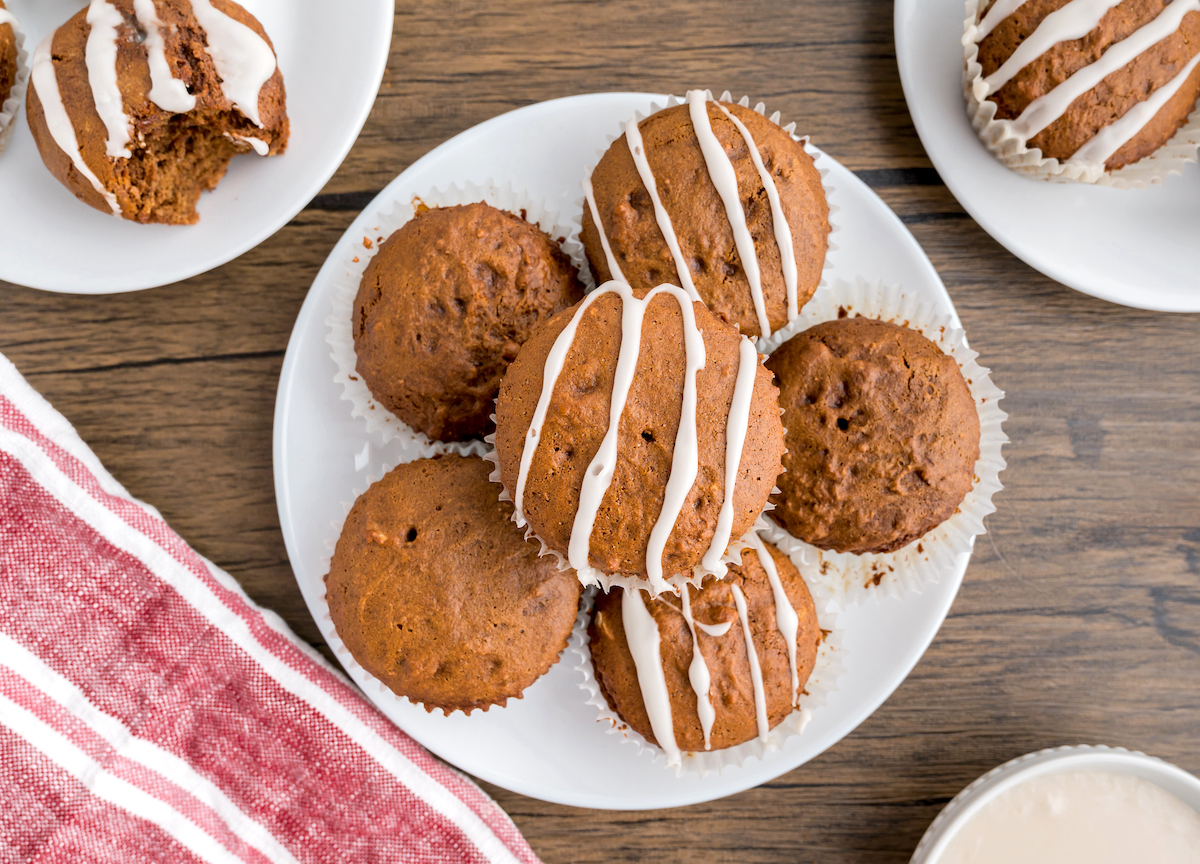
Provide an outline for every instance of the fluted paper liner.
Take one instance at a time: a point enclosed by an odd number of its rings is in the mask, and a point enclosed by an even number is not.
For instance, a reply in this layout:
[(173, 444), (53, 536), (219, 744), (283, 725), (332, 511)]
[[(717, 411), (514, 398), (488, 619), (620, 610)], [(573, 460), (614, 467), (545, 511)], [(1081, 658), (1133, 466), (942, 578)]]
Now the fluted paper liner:
[(1004, 394), (991, 382), (989, 370), (977, 364), (978, 353), (968, 347), (964, 332), (955, 325), (952, 318), (899, 287), (859, 280), (855, 284), (840, 280), (817, 292), (795, 321), (767, 341), (766, 349), (771, 353), (793, 336), (819, 323), (843, 317), (863, 316), (900, 324), (921, 333), (956, 361), (973, 396), (980, 420), (980, 455), (976, 463), (973, 487), (950, 518), (903, 548), (889, 553), (853, 554), (822, 550), (794, 537), (768, 516), (763, 536), (787, 554), (806, 578), (827, 577), (830, 596), (838, 606), (860, 602), (874, 589), (893, 596), (934, 584), (952, 573), (972, 552), (975, 537), (985, 533), (984, 517), (996, 510), (991, 498), (1002, 488), (998, 475), (1006, 465), (1000, 451), (1008, 439), (1001, 427), (1007, 416), (998, 405)]
[[(827, 284), (827, 274), (832, 266), (831, 257), (838, 249), (831, 236), (840, 230), (833, 215), (841, 209), (836, 203), (838, 197), (836, 189), (829, 182), (829, 171), (816, 164), (828, 206), (830, 231), (827, 237), (827, 250), (823, 266), (822, 278), (817, 290)], [(797, 136), (795, 132), (796, 122), (781, 123), (781, 112), (776, 111), (768, 115), (765, 103), (760, 101), (753, 106), (753, 110), (784, 130), (796, 141), (804, 146), (805, 151), (817, 164), (824, 154), (812, 145), (808, 136)], [(650, 114), (634, 113), (638, 123), (661, 110), (686, 104), (686, 98), (682, 100), (670, 94), (663, 106), (653, 101)], [(596, 152), (596, 162), (588, 171), (589, 178), (599, 161), (611, 146), (625, 132), (622, 128), (607, 136), (605, 148)], [(724, 91), (718, 101), (734, 103), (730, 91)], [(744, 96), (735, 103), (749, 109), (751, 102), (749, 96)], [(576, 202), (582, 218), (582, 211), (588, 205), (582, 196)], [(758, 339), (758, 350), (764, 354), (762, 346), (765, 337)], [(712, 91), (706, 89), (705, 94), (712, 98)]]
[(352, 328), (353, 306), (363, 274), (382, 242), (413, 218), (419, 206), (435, 208), (482, 202), (515, 215), (521, 215), (556, 240), (562, 240), (561, 247), (578, 270), (586, 289), (590, 275), (578, 237), (579, 227), (563, 220), (558, 213), (549, 210), (544, 201), (532, 199), (526, 192), (514, 188), (510, 182), (500, 187), (493, 180), (481, 185), (466, 183), (432, 190), (423, 195), (372, 205), (370, 228), (343, 265), (342, 274), (335, 280), (326, 338), (338, 371), (333, 379), (342, 387), (342, 399), (351, 402), (351, 416), (364, 419), (367, 433), (379, 432), (385, 444), (418, 454), (413, 459), (447, 452), (480, 456), (489, 448), (481, 439), (452, 442), (433, 441), (422, 432), (415, 431), (377, 401), (356, 371), (356, 356)]
[(0, 155), (5, 151), (17, 125), (17, 117), (26, 92), (30, 76), (29, 56), (25, 48), (25, 38), (18, 21), (12, 25), (15, 36), (17, 51), (17, 66), (16, 77), (9, 96), (0, 106)]
[[(828, 695), (837, 689), (839, 677), (843, 674), (843, 640), (833, 599), (828, 590), (828, 579), (821, 576), (812, 577), (801, 571), (814, 601), (819, 626), (824, 633), (811, 674), (804, 684), (797, 708), (769, 732), (765, 742), (757, 737), (734, 747), (704, 751), (682, 751), (682, 767), (676, 769), (677, 775), (719, 773), (730, 767), (739, 767), (750, 759), (764, 760), (768, 754), (784, 747), (788, 739), (802, 734), (814, 713), (825, 705)], [(569, 642), (569, 648), (577, 657), (575, 669), (581, 676), (580, 688), (587, 694), (587, 704), (598, 708), (597, 720), (606, 734), (622, 736), (622, 743), (634, 745), (637, 757), (646, 752), (651, 760), (666, 767), (666, 753), (623, 721), (608, 704), (595, 677), (587, 631), (596, 592), (590, 589), (584, 596), (582, 608)], [(749, 547), (749, 539), (743, 538), (740, 548)]]
[(982, 67), (978, 60), (978, 23), (990, 0), (966, 0), (963, 45), (964, 50), (963, 85), (968, 114), (973, 127), (986, 147), (1007, 167), (1028, 177), (1056, 182), (1079, 182), (1122, 189), (1143, 188), (1162, 183), (1167, 176), (1180, 173), (1186, 164), (1197, 160), (1197, 151), (1200, 146), (1200, 106), (1191, 114), (1187, 121), (1167, 143), (1149, 156), (1114, 171), (1105, 170), (1102, 164), (1062, 161), (1044, 156), (1039, 148), (1029, 148), (1024, 138), (1013, 130), (1013, 121), (996, 119), (997, 103), (979, 95), (986, 92)]

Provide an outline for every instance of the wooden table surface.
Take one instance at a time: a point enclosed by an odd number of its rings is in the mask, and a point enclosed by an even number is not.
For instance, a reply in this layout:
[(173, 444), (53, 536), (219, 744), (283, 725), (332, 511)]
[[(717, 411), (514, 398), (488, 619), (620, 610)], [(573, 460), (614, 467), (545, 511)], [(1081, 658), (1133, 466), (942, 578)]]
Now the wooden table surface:
[(763, 98), (868, 183), (896, 211), (926, 250), (950, 291), (972, 342), (1006, 394), (1009, 469), (950, 616), (912, 675), (862, 727), (820, 757), (759, 789), (691, 808), (643, 813), (596, 812), (551, 805), (488, 786), (545, 861), (904, 862), (939, 809), (968, 782), (1000, 762), (1041, 747), (1098, 742), (1141, 749), (1200, 773), (1200, 317), (1128, 310), (1073, 292), (1025, 266), (982, 231), (940, 183), (911, 124), (898, 80), (889, 3), (882, 0), (742, 0), (542, 0), (398, 2), (390, 61), (378, 101), (354, 150), (322, 194), (276, 236), (223, 268), (177, 285), (119, 297), (59, 296), (0, 283), (0, 349), (68, 419), (130, 493), (154, 505), (195, 548), (234, 575), (255, 600), (279, 612), (303, 638), (320, 643), (287, 561), (272, 489), (271, 440), (274, 397), (288, 336), (311, 281), (338, 237), (375, 192), (434, 145), (494, 115), (540, 100), (605, 89), (680, 92), (695, 85)]

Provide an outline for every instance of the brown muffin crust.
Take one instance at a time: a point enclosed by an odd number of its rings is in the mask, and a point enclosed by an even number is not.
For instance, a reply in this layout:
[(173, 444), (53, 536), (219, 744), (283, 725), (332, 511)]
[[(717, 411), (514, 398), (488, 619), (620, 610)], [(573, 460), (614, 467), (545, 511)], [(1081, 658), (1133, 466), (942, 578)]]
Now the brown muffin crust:
[[(1104, 79), (1100, 84), (1076, 100), (1065, 113), (1027, 143), (1039, 149), (1048, 157), (1066, 160), (1099, 131), (1114, 122), (1176, 76), (1200, 50), (1200, 11), (1186, 14), (1179, 30)], [(1079, 70), (1099, 59), (1108, 48), (1154, 20), (1169, 4), (1171, 0), (1124, 0), (1105, 14), (1097, 28), (1081, 39), (1061, 42), (1026, 67), (989, 98), (998, 105), (997, 119), (1016, 119), (1031, 102), (1051, 91)], [(1186, 121), (1200, 95), (1200, 69), (1196, 70), (1149, 124), (1105, 162), (1110, 171), (1146, 157), (1164, 145)], [(1029, 37), (1046, 16), (1066, 5), (1069, 0), (1027, 0), (979, 43), (979, 60), (985, 76), (993, 74), (1024, 40)]]
[(354, 305), (353, 326), (358, 372), (377, 400), (414, 429), (434, 439), (450, 441), (482, 436), (489, 431), (502, 376), (532, 331), (556, 313), (582, 299), (583, 290), (571, 262), (549, 235), (521, 218), (480, 202), (467, 205), (423, 210), (385, 241), (365, 272)]
[[(662, 203), (670, 217), (699, 295), (718, 317), (752, 336), (761, 335), (751, 292), (721, 198), (712, 182), (690, 118), (687, 104), (659, 111), (638, 124)], [(650, 288), (662, 283), (680, 284), (674, 261), (656, 221), (652, 202), (622, 135), (611, 145), (591, 175), (596, 206), (618, 266), (633, 288)], [(779, 127), (752, 110), (730, 103), (721, 103), (749, 129), (766, 168), (773, 176), (794, 241), (798, 273), (797, 300), (802, 307), (820, 283), (829, 234), (828, 209), (819, 173), (803, 147)], [(732, 161), (737, 177), (740, 196), (759, 261), (767, 315), (773, 331), (787, 323), (787, 297), (779, 249), (775, 240), (770, 202), (741, 133), (713, 103), (706, 105), (713, 130)], [(584, 204), (582, 239), (592, 268), (600, 283), (612, 278), (590, 208)]]
[[(716, 714), (710, 741), (712, 750), (725, 749), (757, 737), (756, 708), (747, 648), (730, 585), (737, 584), (745, 596), (752, 637), (762, 673), (769, 725), (774, 729), (793, 709), (788, 645), (778, 629), (772, 588), (755, 551), (747, 550), (741, 566), (732, 566), (724, 580), (708, 579), (700, 590), (688, 586), (694, 620), (703, 624), (734, 622), (726, 634), (717, 638), (698, 630), (699, 646), (712, 679), (709, 695)], [(645, 708), (635, 666), (625, 635), (622, 614), (622, 589), (616, 587), (609, 594), (598, 596), (589, 631), (590, 648), (597, 681), (610, 707), (625, 723), (657, 745)], [(676, 597), (663, 595), (654, 600), (644, 595), (647, 607), (659, 626), (660, 646), (677, 745), (688, 752), (704, 750), (703, 733), (688, 672), (693, 656), (692, 638)], [(811, 595), (796, 567), (774, 547), (766, 543), (786, 593), (799, 618), (796, 659), (801, 694), (814, 665), (821, 635)]]
[[(85, 7), (55, 32), (51, 49), (60, 92), (78, 140), (84, 161), (105, 187), (116, 196), (123, 218), (142, 223), (193, 224), (200, 220), (195, 208), (202, 192), (216, 189), (234, 155), (251, 152), (251, 145), (228, 138), (227, 134), (258, 138), (268, 144), (270, 156), (284, 152), (290, 134), (283, 77), (278, 68), (260, 91), (259, 112), (265, 128), (259, 128), (237, 111), (224, 95), (214, 63), (206, 51), (204, 33), (185, 0), (154, 0), (173, 73), (197, 99), (196, 109), (184, 115), (164, 111), (148, 99), (151, 83), (147, 51), (133, 13), (133, 0), (109, 0), (127, 20), (118, 30), (117, 73), (125, 109), (132, 126), (131, 158), (110, 159), (106, 152), (107, 131), (96, 109), (85, 62), (85, 47), (90, 28)], [(54, 141), (47, 126), (41, 98), (31, 82), (27, 98), (30, 125), (42, 159), (51, 173), (82, 201), (105, 213), (113, 212), (105, 200)], [(257, 32), (270, 45), (270, 40), (260, 23), (233, 0), (212, 0), (214, 7)]]
[(400, 465), (360, 496), (350, 511), (335, 550), (326, 583), (330, 613), (339, 636), (360, 665), (395, 692), (432, 709), (473, 711), (517, 697), (551, 667), (565, 647), (576, 617), (581, 588), (572, 571), (559, 572), (552, 558), (538, 558), (538, 545), (527, 543), (510, 520), (512, 507), (497, 500), (496, 487), (488, 481), (489, 465), (478, 458), (443, 456)]
[(974, 400), (955, 361), (918, 332), (879, 320), (855, 317), (821, 323), (793, 337), (769, 357), (765, 366), (777, 375), (788, 451), (771, 515), (793, 535), (820, 548), (857, 553), (893, 551), (909, 544), (951, 516), (973, 485), (981, 431)]
[[(15, 32), (11, 24), (5, 23), (0, 25), (0, 107), (8, 99), (16, 82), (18, 55)], [(0, 9), (6, 9), (5, 3), (0, 0)]]
[[(615, 474), (600, 507), (591, 537), (590, 562), (605, 573), (644, 576), (649, 535), (662, 509), (681, 414), (686, 360), (680, 304), (670, 295), (658, 295), (646, 310), (637, 370), (621, 420)], [(608, 294), (594, 301), (583, 314), (550, 403), (524, 491), (523, 511), (534, 531), (554, 550), (566, 556), (583, 477), (607, 430), (613, 382), (622, 334), (622, 302), (617, 294)], [(697, 373), (697, 398), (699, 471), (664, 550), (664, 577), (687, 571), (699, 562), (712, 539), (724, 496), (726, 426), (738, 370), (740, 335), (699, 303), (691, 304), (704, 339), (707, 365)], [(557, 314), (525, 344), (502, 383), (497, 406), (496, 446), (503, 483), (510, 492), (515, 491), (523, 443), (542, 390), (544, 365), (556, 338), (572, 318), (575, 308)], [(749, 424), (735, 485), (733, 539), (741, 536), (760, 514), (781, 467), (784, 434), (770, 372), (757, 367)]]

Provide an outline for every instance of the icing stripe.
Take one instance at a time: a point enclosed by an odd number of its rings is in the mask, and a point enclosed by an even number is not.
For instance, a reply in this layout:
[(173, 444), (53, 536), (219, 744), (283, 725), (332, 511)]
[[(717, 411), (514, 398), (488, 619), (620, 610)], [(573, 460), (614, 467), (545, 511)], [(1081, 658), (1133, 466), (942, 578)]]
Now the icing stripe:
[(1140, 28), (1125, 39), (1111, 45), (1098, 61), (1082, 68), (1048, 93), (1031, 102), (1013, 123), (1014, 132), (1028, 140), (1062, 116), (1075, 100), (1095, 87), (1106, 77), (1125, 66), (1146, 50), (1174, 33), (1180, 26), (1185, 15), (1192, 11), (1200, 10), (1200, 0), (1174, 0), (1156, 19)]
[(260, 156), (267, 156), (269, 153), (269, 144), (262, 140), (254, 137), (244, 136), (236, 134), (226, 133), (226, 137), (233, 141), (248, 144)]
[(121, 209), (114, 194), (107, 190), (83, 159), (73, 125), (63, 103), (53, 62), (51, 46), (56, 31), (51, 31), (35, 50), (32, 65), (32, 83), (42, 105), (48, 130), (55, 143), (70, 159), (76, 170), (87, 179), (108, 204), (114, 214), (119, 214)]
[(260, 128), (264, 127), (259, 110), (259, 100), (262, 88), (277, 69), (276, 57), (269, 44), (252, 29), (215, 8), (209, 0), (190, 0), (194, 15), (205, 32), (206, 50), (213, 60), (221, 80), (221, 90), (238, 111)]
[(688, 670), (689, 680), (697, 699), (697, 711), (701, 724), (705, 750), (711, 750), (711, 731), (715, 721), (715, 710), (712, 704), (710, 695), (711, 683), (711, 674), (700, 650), (697, 633), (697, 625), (692, 616), (690, 604), (690, 588), (685, 585), (681, 591), (682, 613), (691, 633), (693, 656)]
[(646, 607), (641, 590), (624, 590), (622, 598), (622, 620), (627, 642), (635, 664), (639, 686), (652, 731), (660, 747), (666, 752), (668, 766), (681, 767), (681, 752), (676, 742), (670, 702), (661, 656), (661, 637), (657, 623)]
[(13, 27), (14, 30), (19, 27), (19, 23), (15, 16), (8, 10), (0, 7), (0, 26), (7, 24)]
[(697, 623), (697, 627), (708, 635), (719, 638), (728, 633), (732, 626), (733, 621), (729, 621), (719, 624), (714, 624)]
[(788, 320), (794, 319), (799, 314), (798, 299), (798, 271), (795, 253), (794, 238), (784, 212), (778, 190), (772, 176), (765, 166), (756, 144), (747, 127), (718, 101), (714, 103), (735, 126), (741, 134), (747, 146), (752, 160), (758, 172), (771, 206), (774, 235), (780, 254), (787, 296)]
[(753, 238), (749, 230), (741, 201), (736, 172), (728, 155), (713, 131), (707, 108), (707, 92), (693, 90), (688, 92), (687, 97), (690, 118), (711, 180), (723, 203), (739, 257), (748, 282), (761, 333), (764, 338), (770, 336), (771, 329), (765, 306), (759, 264)]
[(1148, 99), (1137, 104), (1118, 120), (1101, 130), (1078, 150), (1068, 161), (1072, 163), (1096, 162), (1102, 165), (1142, 130), (1186, 82), (1200, 63), (1199, 52), (1175, 78), (1155, 91)]
[(636, 118), (626, 121), (624, 126), (627, 144), (638, 172), (652, 200), (657, 223), (673, 258), (681, 284), (691, 298), (695, 301), (701, 300), (692, 280), (689, 267), (683, 257), (670, 217), (662, 203), (657, 190), (656, 182), (647, 160), (644, 144), (638, 126), (638, 122)]
[(134, 14), (146, 35), (145, 41), (152, 86), (147, 97), (161, 109), (175, 113), (186, 113), (195, 109), (196, 101), (183, 82), (173, 76), (166, 54), (161, 22), (157, 15), (153, 0), (133, 0)]
[(747, 605), (743, 593), (737, 584), (730, 585), (741, 624), (747, 648), (747, 653), (754, 692), (758, 737), (765, 742), (770, 730), (766, 708), (766, 699), (761, 670), (748, 618)]
[(96, 110), (107, 131), (106, 152), (109, 158), (130, 158), (132, 154), (127, 146), (132, 138), (130, 119), (125, 112), (117, 76), (118, 28), (125, 22), (122, 14), (106, 0), (91, 0), (85, 20), (90, 26), (85, 48), (85, 61)]
[(585, 198), (598, 233), (610, 273), (610, 279), (627, 282), (617, 262), (613, 253), (595, 202), (593, 185), (590, 176), (584, 178), (583, 183)]
[(758, 362), (758, 355), (753, 343), (743, 335), (739, 345), (739, 367), (727, 422), (726, 435), (724, 498), (719, 514), (716, 528), (710, 545), (702, 560), (702, 566), (722, 578), (727, 570), (726, 565), (721, 562), (729, 543), (734, 515), (734, 494), (741, 458), (748, 429), (753, 390)]
[(788, 646), (792, 686), (791, 691), (791, 702), (794, 707), (798, 702), (800, 685), (797, 664), (797, 642), (799, 627), (799, 619), (781, 583), (773, 557), (757, 533), (751, 533), (751, 541), (771, 586), (774, 599), (777, 628)]
[(977, 30), (976, 42), (982, 39), (987, 35), (1003, 20), (1011, 16), (1026, 0), (997, 0), (979, 24)]
[(995, 93), (1021, 70), (1036, 60), (1058, 43), (1081, 39), (1097, 27), (1105, 14), (1122, 0), (1072, 0), (1064, 6), (1046, 16), (1029, 37), (1025, 39), (993, 74), (983, 80), (987, 86), (986, 95)]

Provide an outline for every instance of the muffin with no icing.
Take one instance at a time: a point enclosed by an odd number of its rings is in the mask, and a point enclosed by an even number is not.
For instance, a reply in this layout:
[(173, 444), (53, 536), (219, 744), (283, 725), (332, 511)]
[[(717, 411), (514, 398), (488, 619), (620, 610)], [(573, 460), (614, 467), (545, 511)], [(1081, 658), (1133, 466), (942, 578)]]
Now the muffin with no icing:
[(554, 314), (577, 302), (584, 294), (573, 266), (554, 239), (522, 218), (482, 203), (424, 210), (386, 239), (365, 271), (354, 305), (352, 326), (357, 357), (356, 369), (376, 399), (412, 428), (436, 440), (452, 441), (483, 436), (489, 429), (502, 376), (531, 332)]
[(950, 517), (974, 484), (974, 466), (979, 456), (980, 423), (973, 397), (955, 361), (917, 331), (861, 316), (823, 322), (793, 337), (770, 356), (766, 364), (778, 381), (788, 452), (771, 516), (796, 537), (820, 548), (853, 553), (890, 552), (911, 543)]
[[(612, 574), (627, 576), (656, 592), (668, 589), (666, 580), (679, 573), (694, 579), (694, 568), (723, 573), (719, 560), (732, 539), (740, 538), (760, 515), (781, 468), (783, 433), (774, 384), (750, 341), (674, 286), (635, 291), (611, 282), (536, 331), (520, 352), (503, 380), (497, 405), (496, 455), (500, 479), (513, 498), (519, 515), (550, 548), (568, 560), (586, 582), (604, 582)], [(732, 459), (726, 459), (731, 430), (735, 447)], [(704, 368), (687, 370), (698, 361), (703, 350)], [(612, 414), (619, 422), (609, 435)]]
[[(754, 678), (738, 601), (743, 605), (761, 678), (767, 729), (774, 728), (793, 711), (813, 668), (822, 636), (811, 595), (796, 567), (772, 545), (760, 544), (757, 551), (744, 551), (741, 565), (732, 565), (724, 580), (708, 579), (701, 589), (687, 587), (692, 625), (685, 617), (680, 597), (630, 597), (620, 588), (598, 597), (589, 630), (589, 644), (597, 681), (609, 706), (629, 726), (668, 752), (668, 762), (678, 764), (677, 751), (721, 750), (750, 740), (766, 731), (759, 727)], [(649, 668), (634, 656), (632, 648), (658, 633), (660, 665)], [(690, 676), (696, 644), (711, 681), (707, 692), (697, 691)], [(654, 680), (660, 674), (668, 696), (669, 709), (654, 697)], [(772, 576), (783, 590), (783, 604), (778, 606)], [(760, 556), (768, 555), (773, 571), (769, 576)]]
[(215, 189), (235, 154), (255, 152), (262, 156), (282, 154), (290, 137), (284, 85), (269, 38), (257, 19), (232, 0), (94, 0), (39, 44), (32, 58), (32, 78), (27, 99), (30, 126), (42, 158), (50, 172), (82, 201), (102, 211), (141, 223), (193, 224), (200, 219), (195, 207), (203, 191)]
[[(761, 114), (738, 104), (710, 101), (693, 91), (687, 104), (658, 111), (632, 127), (641, 140), (631, 142), (629, 129), (608, 148), (590, 177), (590, 193), (584, 205), (582, 238), (590, 264), (599, 282), (617, 278), (636, 288), (650, 288), (665, 282), (687, 287), (690, 280), (699, 297), (719, 318), (756, 337), (783, 327), (814, 293), (820, 281), (827, 248), (829, 211), (819, 173), (803, 145)], [(661, 220), (639, 166), (649, 174), (667, 218)], [(757, 152), (763, 170), (753, 161), (749, 139)], [(669, 246), (668, 235), (678, 243), (678, 259)], [(701, 138), (710, 145), (706, 154)], [(763, 174), (770, 180), (770, 195)]]
[(498, 501), (487, 463), (477, 458), (446, 456), (399, 465), (358, 498), (347, 517), (326, 578), (327, 599), (335, 630), (357, 662), (397, 694), (432, 709), (473, 711), (517, 697), (555, 663), (565, 646), (576, 618), (581, 588), (573, 573), (559, 571), (552, 559), (538, 557), (538, 546), (526, 542), (510, 520), (511, 507)]

